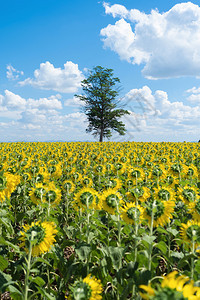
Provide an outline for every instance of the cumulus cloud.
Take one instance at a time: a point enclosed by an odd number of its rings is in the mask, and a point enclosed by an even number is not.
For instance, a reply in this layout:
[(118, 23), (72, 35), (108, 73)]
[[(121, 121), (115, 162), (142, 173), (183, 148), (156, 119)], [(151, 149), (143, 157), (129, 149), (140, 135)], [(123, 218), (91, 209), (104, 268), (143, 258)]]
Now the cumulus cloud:
[(23, 71), (19, 71), (15, 69), (12, 65), (8, 65), (7, 67), (7, 71), (6, 74), (8, 79), (12, 80), (16, 80), (18, 79), (20, 75), (24, 75), (24, 72)]
[(62, 109), (62, 105), (61, 101), (58, 100), (56, 96), (51, 96), (48, 98), (41, 98), (37, 100), (30, 98), (27, 101), (27, 106), (32, 108), (49, 109), (47, 110), (56, 109)]
[(200, 55), (199, 51), (200, 45), (200, 7), (190, 2), (175, 4), (168, 12), (160, 13), (156, 10), (152, 10), (150, 14), (146, 14), (136, 9), (127, 10), (123, 5), (116, 4), (111, 6), (105, 2), (104, 5), (106, 14), (110, 14), (115, 18), (121, 18), (113, 25), (109, 24), (108, 26), (102, 29), (100, 33), (103, 38), (104, 46), (109, 48), (117, 53), (121, 58), (133, 64), (145, 64), (142, 73), (146, 78), (153, 79), (187, 76), (194, 76), (198, 77), (200, 73)]
[(70, 61), (67, 61), (64, 65), (64, 69), (59, 68), (55, 68), (54, 65), (47, 61), (48, 62), (42, 63), (40, 64), (40, 68), (35, 70), (34, 73), (34, 78), (28, 78), (23, 81), (19, 82), (20, 86), (30, 85), (36, 88), (47, 90), (52, 90), (64, 93), (72, 93), (76, 92), (81, 85), (81, 81), (85, 78), (84, 77), (82, 73), (78, 68), (78, 65)]
[(30, 98), (26, 99), (6, 89), (4, 94), (0, 96), (0, 117), (6, 122), (0, 122), (0, 134), (1, 138), (0, 141), (5, 141), (28, 140), (26, 141), (37, 140), (45, 141), (52, 140), (64, 140), (68, 139), (73, 140), (81, 140), (88, 139), (85, 132), (86, 124), (86, 117), (84, 113), (77, 112), (67, 114), (63, 109), (61, 100), (62, 98), (60, 94), (54, 95), (47, 98), (42, 98), (36, 99)]
[(190, 94), (192, 94), (188, 96), (187, 99), (189, 101), (192, 103), (200, 104), (200, 88), (193, 87), (193, 88), (187, 90), (186, 92)]
[(127, 129), (127, 140), (150, 141), (174, 141), (195, 140), (199, 139), (198, 136), (199, 121), (200, 115), (200, 105), (193, 106), (184, 104), (182, 101), (175, 101), (173, 102), (169, 100), (167, 92), (160, 90), (153, 92), (147, 85), (139, 89), (132, 89), (124, 96), (124, 102), (131, 113), (132, 114), (122, 117)]
[(64, 106), (65, 106), (78, 107), (76, 108), (83, 106), (83, 102), (82, 101), (75, 97), (72, 98), (68, 99), (67, 98), (64, 102)]
[(58, 110), (62, 109), (62, 104), (60, 100), (59, 100), (61, 96), (59, 94), (55, 96), (53, 95), (47, 98), (41, 98), (37, 99), (29, 98), (27, 100), (16, 94), (8, 90), (5, 90), (5, 95), (0, 95), (0, 110), (16, 110), (23, 111), (29, 109), (34, 109), (36, 108), (42, 110), (47, 110), (49, 111), (54, 110)]
[(25, 109), (26, 104), (26, 100), (20, 96), (15, 94), (8, 90), (5, 90), (5, 96), (2, 96), (1, 94), (2, 100), (2, 104), (9, 109), (18, 109), (22, 110)]

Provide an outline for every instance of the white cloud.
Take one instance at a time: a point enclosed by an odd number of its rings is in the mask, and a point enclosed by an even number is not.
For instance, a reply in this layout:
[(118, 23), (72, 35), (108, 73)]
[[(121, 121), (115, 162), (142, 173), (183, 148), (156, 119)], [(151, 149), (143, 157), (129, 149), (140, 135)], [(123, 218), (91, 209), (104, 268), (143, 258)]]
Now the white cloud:
[(171, 102), (168, 97), (168, 95), (165, 91), (157, 90), (154, 94), (148, 86), (145, 86), (139, 89), (131, 89), (125, 96), (124, 103), (126, 103), (129, 111), (132, 111), (131, 115), (124, 116), (123, 119), (127, 129), (127, 140), (148, 141), (182, 141), (186, 140), (190, 141), (199, 139), (198, 134), (200, 111), (200, 105), (193, 106), (184, 104), (182, 101)]
[(108, 14), (112, 14), (112, 15), (114, 18), (118, 16), (123, 17), (128, 17), (126, 16), (130, 13), (129, 12), (124, 6), (117, 4), (113, 5), (110, 7), (108, 3), (104, 2), (103, 5), (105, 9), (105, 13)]
[(196, 94), (200, 93), (200, 88), (193, 87), (193, 88), (186, 90), (187, 93), (191, 93)]
[(37, 130), (41, 129), (41, 126), (39, 125), (29, 123), (29, 124), (24, 125), (22, 128), (30, 130)]
[(49, 109), (47, 110), (56, 109), (62, 109), (62, 103), (57, 98), (57, 96), (52, 96), (48, 98), (41, 98), (37, 100), (29, 98), (27, 101), (27, 106), (32, 108)]
[(109, 48), (117, 53), (123, 59), (134, 64), (145, 64), (142, 72), (144, 76), (150, 79), (168, 78), (173, 77), (190, 76), (194, 76), (198, 77), (200, 73), (200, 55), (199, 51), (200, 47), (200, 7), (190, 2), (177, 4), (168, 11), (164, 13), (160, 13), (156, 10), (152, 10), (150, 14), (146, 14), (136, 9), (127, 10), (123, 5), (114, 5), (110, 6), (104, 2), (105, 12), (121, 19), (113, 25), (110, 24), (101, 30), (101, 34), (103, 37), (104, 46)]
[(3, 105), (10, 109), (19, 109), (21, 110), (25, 109), (26, 104), (26, 100), (20, 96), (15, 94), (8, 90), (5, 90), (5, 94), (4, 98), (1, 94), (1, 97), (3, 97)]
[(72, 93), (76, 92), (81, 85), (81, 81), (85, 78), (84, 77), (82, 73), (78, 68), (78, 65), (70, 61), (67, 61), (64, 65), (64, 69), (59, 68), (55, 68), (54, 65), (47, 61), (48, 62), (42, 63), (40, 64), (40, 68), (35, 70), (34, 73), (34, 79), (30, 78), (28, 78), (18, 83), (22, 86), (26, 85), (30, 85), (36, 88), (47, 90), (52, 90), (64, 93)]
[(64, 102), (64, 106), (79, 107), (83, 106), (83, 102), (77, 98), (75, 97), (74, 97), (70, 99), (66, 99)]
[(36, 108), (42, 110), (50, 111), (61, 110), (62, 108), (62, 104), (60, 100), (61, 96), (59, 94), (54, 96), (54, 95), (51, 96), (47, 98), (34, 99), (30, 98), (26, 100), (20, 96), (8, 90), (5, 90), (5, 95), (0, 95), (0, 111), (11, 110), (20, 111), (24, 111), (28, 109), (32, 109)]
[(15, 69), (12, 65), (8, 65), (7, 68), (7, 73), (6, 71), (7, 78), (11, 80), (15, 80), (19, 78), (20, 75), (24, 75), (24, 72), (23, 71), (19, 71)]
[(192, 87), (194, 88), (189, 89), (185, 92), (190, 93), (191, 93), (191, 95), (187, 97), (187, 100), (191, 102), (191, 103), (195, 103), (200, 105), (200, 88)]
[(30, 124), (30, 123), (35, 124), (42, 125), (40, 124), (45, 124), (47, 121), (47, 117), (45, 113), (46, 112), (42, 112), (38, 109), (36, 108), (34, 109), (27, 109), (27, 110), (22, 112), (20, 122)]

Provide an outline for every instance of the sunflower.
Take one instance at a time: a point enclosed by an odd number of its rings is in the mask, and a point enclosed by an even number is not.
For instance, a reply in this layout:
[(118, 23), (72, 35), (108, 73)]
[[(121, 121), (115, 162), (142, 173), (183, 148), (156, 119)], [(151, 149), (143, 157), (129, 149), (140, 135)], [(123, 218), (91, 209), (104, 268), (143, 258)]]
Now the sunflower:
[(106, 162), (105, 167), (107, 173), (111, 173), (114, 169), (114, 167), (112, 163), (107, 163)]
[(196, 221), (200, 221), (200, 198), (197, 198), (194, 202), (190, 202), (188, 206), (189, 211), (192, 215), (193, 219)]
[(196, 248), (200, 245), (200, 223), (199, 221), (191, 220), (192, 221), (188, 221), (187, 224), (182, 223), (181, 225), (180, 232), (180, 236), (182, 237), (183, 241), (187, 243), (188, 243), (191, 247), (194, 241), (195, 245), (195, 249)]
[(135, 205), (135, 203), (127, 203), (122, 207), (120, 208), (121, 216), (124, 221), (129, 224), (141, 223), (141, 222), (144, 218), (143, 216), (144, 212), (144, 208), (139, 205)]
[(106, 169), (104, 165), (100, 164), (96, 165), (94, 167), (94, 173), (100, 175), (105, 173), (106, 171)]
[(80, 182), (82, 178), (82, 175), (78, 172), (76, 171), (72, 174), (71, 174), (70, 178), (71, 177), (74, 182), (75, 180), (75, 183)]
[(32, 255), (34, 256), (38, 256), (43, 253), (48, 252), (55, 241), (55, 236), (57, 232), (55, 224), (52, 222), (43, 221), (45, 222), (36, 221), (38, 222), (32, 222), (31, 225), (24, 225), (23, 227), (23, 231), (20, 231), (21, 235), (20, 239), (22, 242), (20, 246), (23, 247), (25, 246), (25, 251), (28, 252), (29, 250), (30, 242), (34, 241), (32, 249)]
[(162, 283), (155, 289), (153, 289), (149, 284), (148, 286), (144, 285), (140, 285), (141, 289), (146, 292), (146, 294), (142, 293), (140, 293), (141, 297), (144, 299), (158, 300), (162, 299), (177, 300), (199, 300), (200, 298), (200, 288), (195, 286), (194, 287), (194, 282), (187, 277), (185, 276), (179, 275), (178, 277), (178, 271), (174, 271), (163, 277)]
[(5, 199), (5, 197), (10, 198), (10, 197), (12, 193), (16, 188), (16, 187), (20, 182), (20, 176), (18, 175), (14, 175), (7, 172), (6, 172), (0, 176), (0, 202), (3, 202)]
[(72, 193), (75, 189), (75, 187), (74, 183), (70, 180), (65, 180), (62, 184), (63, 189), (68, 193)]
[(93, 182), (91, 178), (87, 176), (84, 176), (81, 181), (81, 183), (83, 186), (90, 187), (93, 185)]
[(128, 178), (127, 180), (126, 178), (124, 185), (127, 190), (128, 190), (134, 186), (135, 184), (135, 180), (133, 179)]
[(166, 187), (166, 185), (172, 187), (170, 188), (174, 188), (176, 186), (174, 185), (179, 183), (178, 179), (173, 176), (168, 174), (163, 180), (162, 182)]
[(128, 200), (132, 202), (137, 200), (135, 199), (137, 199), (141, 202), (145, 202), (151, 195), (150, 191), (147, 187), (143, 187), (139, 186), (138, 187), (130, 188), (129, 192), (126, 193)]
[(152, 179), (163, 179), (166, 175), (166, 171), (164, 167), (165, 166), (159, 165), (155, 165), (152, 170), (151, 175)]
[(141, 181), (145, 179), (145, 174), (142, 168), (137, 167), (139, 168), (131, 167), (128, 170), (128, 179), (130, 179), (134, 180), (135, 183), (139, 182), (137, 181), (139, 180)]
[(121, 180), (117, 178), (109, 178), (111, 179), (106, 179), (104, 183), (104, 185), (108, 190), (108, 188), (112, 188), (117, 190), (121, 188), (122, 186)]
[(103, 288), (100, 280), (90, 274), (82, 280), (78, 281), (76, 281), (74, 285), (71, 289), (72, 289), (72, 295), (71, 295), (73, 300), (83, 299), (86, 300), (101, 300), (102, 298), (101, 293), (102, 295), (103, 289)]
[(118, 193), (116, 189), (109, 189), (106, 191), (104, 191), (101, 197), (102, 203), (102, 207), (103, 209), (111, 214), (115, 214), (116, 210), (118, 210), (119, 207), (122, 202), (122, 198), (119, 192)]
[(36, 184), (35, 188), (32, 189), (29, 193), (30, 198), (33, 203), (37, 204), (41, 203), (45, 201), (44, 197), (47, 191), (47, 186), (45, 186), (41, 183), (37, 183), (39, 184)]
[(125, 164), (121, 162), (117, 162), (113, 165), (114, 169), (114, 172), (118, 174), (123, 174), (124, 173), (126, 168), (126, 164)]
[(171, 165), (169, 171), (173, 176), (178, 177), (180, 178), (178, 179), (181, 179), (181, 175), (183, 175), (187, 174), (187, 166), (183, 165), (185, 164), (177, 163), (175, 163)]
[(186, 187), (179, 187), (177, 192), (178, 198), (184, 202), (186, 204), (190, 204), (188, 203), (193, 202), (197, 199), (199, 191), (198, 190), (196, 187), (184, 186)]
[(175, 193), (171, 188), (167, 187), (158, 187), (160, 188), (156, 188), (155, 191), (155, 195), (154, 197), (159, 199), (162, 200), (168, 201), (169, 200), (175, 200)]
[(169, 201), (165, 201), (157, 199), (155, 200), (153, 200), (148, 203), (145, 209), (144, 216), (144, 218), (148, 220), (149, 226), (151, 223), (152, 211), (153, 209), (153, 214), (154, 218), (153, 225), (156, 226), (163, 226), (168, 223), (171, 218), (172, 218), (172, 214), (174, 210), (175, 204), (175, 202), (170, 200)]
[(192, 177), (194, 178), (198, 178), (198, 170), (196, 166), (192, 165), (191, 165), (185, 170), (187, 170), (185, 174), (184, 175), (185, 178), (192, 178)]
[(44, 198), (45, 198), (46, 202), (51, 204), (51, 206), (56, 206), (61, 200), (61, 193), (60, 189), (56, 188), (55, 184), (52, 182), (50, 182), (47, 187), (47, 191)]
[(83, 188), (76, 194), (74, 198), (76, 204), (77, 203), (78, 203), (80, 207), (87, 208), (87, 207), (90, 208), (99, 209), (101, 205), (99, 199), (98, 192), (91, 188)]
[(36, 173), (35, 177), (36, 183), (41, 183), (48, 182), (50, 176), (48, 172), (43, 168), (40, 168), (38, 172), (39, 173)]

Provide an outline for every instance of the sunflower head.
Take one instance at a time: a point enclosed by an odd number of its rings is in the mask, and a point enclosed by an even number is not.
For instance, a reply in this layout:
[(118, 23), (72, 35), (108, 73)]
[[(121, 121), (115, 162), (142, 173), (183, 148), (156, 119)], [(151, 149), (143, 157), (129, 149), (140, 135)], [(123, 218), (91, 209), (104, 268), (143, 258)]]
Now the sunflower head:
[(103, 209), (111, 214), (115, 214), (116, 211), (118, 211), (119, 207), (120, 206), (122, 202), (122, 198), (119, 192), (118, 193), (116, 189), (108, 189), (108, 190), (103, 192), (102, 197), (102, 205)]
[(94, 208), (99, 209), (100, 202), (99, 199), (98, 194), (94, 189), (90, 188), (82, 188), (75, 196), (75, 202), (79, 204), (80, 207), (87, 208)]
[(187, 224), (182, 223), (181, 225), (182, 225), (180, 229), (180, 234), (182, 238), (183, 241), (187, 243), (191, 246), (192, 246), (193, 241), (196, 249), (200, 244), (200, 223), (199, 221), (191, 220), (193, 221), (188, 221)]
[(150, 225), (151, 223), (152, 215), (153, 217), (153, 222), (154, 226), (163, 226), (168, 223), (172, 216), (173, 210), (174, 212), (175, 202), (173, 201), (166, 201), (157, 199), (155, 200), (151, 200), (146, 206), (144, 215)]
[(78, 281), (76, 281), (74, 285), (71, 288), (72, 292), (72, 296), (71, 294), (73, 300), (101, 300), (102, 298), (101, 294), (103, 290), (100, 280), (89, 274), (87, 277), (82, 280)]
[(175, 197), (174, 193), (172, 189), (168, 187), (160, 187), (156, 189), (155, 190), (155, 197), (161, 200), (169, 201), (167, 200), (173, 200), (174, 196)]
[(28, 252), (30, 247), (30, 243), (32, 246), (32, 255), (34, 256), (38, 256), (41, 254), (49, 251), (51, 246), (55, 241), (55, 236), (57, 232), (55, 224), (52, 222), (42, 222), (38, 221), (36, 222), (32, 222), (31, 225), (24, 225), (22, 230), (20, 239), (22, 242), (20, 246), (25, 247), (25, 251)]
[(54, 206), (58, 204), (61, 200), (61, 191), (57, 188), (56, 187), (54, 183), (52, 182), (51, 181), (48, 185), (46, 195), (45, 193), (45, 198), (46, 202), (51, 204), (51, 206)]
[(38, 204), (44, 202), (44, 197), (47, 191), (46, 186), (42, 186), (44, 185), (41, 183), (37, 183), (35, 187), (35, 188), (32, 189), (29, 193), (30, 199), (31, 199), (33, 203)]
[(186, 186), (184, 187), (179, 187), (178, 190), (178, 195), (181, 200), (186, 204), (190, 204), (188, 203), (193, 202), (197, 199), (198, 195), (198, 189), (196, 187)]
[(158, 285), (155, 289), (153, 288), (149, 285), (148, 286), (142, 285), (141, 284), (140, 288), (147, 293), (143, 294), (145, 293), (139, 293), (142, 297), (142, 299), (161, 300), (194, 300), (198, 300), (199, 296), (200, 288), (193, 285), (193, 281), (190, 281), (189, 278), (181, 275), (179, 277), (177, 271), (174, 271), (163, 277), (163, 279), (161, 285)]
[(67, 194), (70, 193), (71, 193), (75, 190), (75, 186), (73, 182), (70, 180), (65, 180), (62, 185), (62, 186), (65, 192), (66, 190)]
[(200, 221), (200, 198), (197, 198), (196, 201), (192, 202), (191, 201), (188, 206), (190, 213), (191, 211), (192, 216), (195, 221)]
[(120, 210), (122, 218), (126, 223), (131, 224), (140, 223), (144, 218), (143, 216), (144, 212), (144, 208), (139, 205), (135, 205), (135, 203), (127, 203), (127, 204), (120, 208)]

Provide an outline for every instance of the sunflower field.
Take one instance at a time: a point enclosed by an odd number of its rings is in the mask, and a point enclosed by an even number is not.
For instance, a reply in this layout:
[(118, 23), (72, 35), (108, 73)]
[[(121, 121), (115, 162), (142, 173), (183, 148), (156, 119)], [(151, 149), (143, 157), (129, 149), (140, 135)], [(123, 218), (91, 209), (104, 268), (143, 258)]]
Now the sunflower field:
[(169, 143), (103, 142), (85, 143), (81, 142), (61, 143), (23, 143), (0, 143), (0, 300), (29, 300), (43, 299), (50, 300), (61, 299), (82, 300), (99, 300), (103, 299), (114, 300), (132, 299), (137, 300), (146, 299), (161, 300), (200, 300), (200, 143)]

